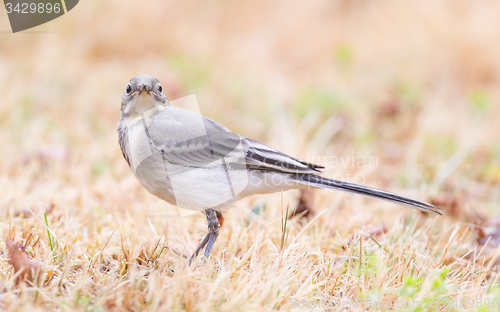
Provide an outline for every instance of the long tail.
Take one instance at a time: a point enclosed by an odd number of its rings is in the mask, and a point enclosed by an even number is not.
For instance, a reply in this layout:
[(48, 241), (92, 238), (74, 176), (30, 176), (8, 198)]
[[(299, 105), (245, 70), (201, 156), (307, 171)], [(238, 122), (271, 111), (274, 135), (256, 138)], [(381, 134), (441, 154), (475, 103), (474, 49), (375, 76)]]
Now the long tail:
[(296, 181), (302, 184), (316, 187), (334, 189), (350, 193), (362, 195), (368, 197), (385, 200), (405, 205), (422, 210), (436, 213), (442, 215), (443, 213), (441, 209), (433, 205), (389, 192), (351, 183), (326, 178), (312, 174), (302, 174), (293, 176)]

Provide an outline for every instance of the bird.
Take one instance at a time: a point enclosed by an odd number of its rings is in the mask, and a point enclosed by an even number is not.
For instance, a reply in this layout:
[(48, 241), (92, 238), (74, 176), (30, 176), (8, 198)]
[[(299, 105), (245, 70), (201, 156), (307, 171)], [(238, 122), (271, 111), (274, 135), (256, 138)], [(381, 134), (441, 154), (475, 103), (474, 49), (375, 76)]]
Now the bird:
[(370, 187), (324, 177), (321, 171), (324, 167), (303, 161), (285, 154), (254, 140), (232, 132), (217, 122), (194, 112), (171, 106), (158, 79), (149, 75), (138, 75), (127, 83), (121, 104), (121, 115), (117, 125), (119, 143), (123, 156), (140, 184), (150, 193), (171, 204), (186, 209), (202, 212), (207, 216), (208, 232), (194, 252), (187, 260), (190, 265), (204, 247), (204, 259), (208, 259), (224, 220), (223, 214), (235, 201), (250, 195), (277, 192), (293, 189), (320, 188), (331, 189), (383, 200), (412, 207), (424, 211), (442, 214), (442, 210), (436, 206), (404, 196)]

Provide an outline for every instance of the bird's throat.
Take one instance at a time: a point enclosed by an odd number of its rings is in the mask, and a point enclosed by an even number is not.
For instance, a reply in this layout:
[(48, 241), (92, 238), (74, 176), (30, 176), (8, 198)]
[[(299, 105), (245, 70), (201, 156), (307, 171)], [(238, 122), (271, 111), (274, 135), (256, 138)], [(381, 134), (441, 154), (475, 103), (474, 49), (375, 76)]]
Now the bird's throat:
[(135, 96), (128, 104), (125, 108), (124, 113), (129, 117), (136, 117), (148, 112), (149, 111), (158, 107), (159, 106), (163, 106), (161, 102), (156, 100), (153, 96), (145, 92), (141, 92), (141, 93)]

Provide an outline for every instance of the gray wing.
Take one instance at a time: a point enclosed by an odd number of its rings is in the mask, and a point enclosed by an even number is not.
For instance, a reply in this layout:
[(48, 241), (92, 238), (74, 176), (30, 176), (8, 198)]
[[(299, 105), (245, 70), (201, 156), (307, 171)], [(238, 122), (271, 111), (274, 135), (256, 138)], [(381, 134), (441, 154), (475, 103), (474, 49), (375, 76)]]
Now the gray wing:
[(299, 160), (269, 147), (263, 144), (253, 140), (246, 138), (245, 139), (248, 145), (248, 148), (246, 152), (246, 158), (248, 166), (252, 169), (270, 171), (276, 171), (290, 173), (320, 173), (319, 169), (324, 169), (324, 167)]
[(147, 130), (152, 143), (156, 150), (161, 153), (163, 158), (173, 164), (192, 167), (210, 167), (214, 162), (223, 163), (231, 166), (251, 168), (255, 170), (274, 171), (286, 173), (318, 173), (322, 167), (298, 160), (258, 142), (244, 137), (234, 133), (213, 120), (192, 112), (173, 107), (169, 107), (155, 115), (149, 122)]

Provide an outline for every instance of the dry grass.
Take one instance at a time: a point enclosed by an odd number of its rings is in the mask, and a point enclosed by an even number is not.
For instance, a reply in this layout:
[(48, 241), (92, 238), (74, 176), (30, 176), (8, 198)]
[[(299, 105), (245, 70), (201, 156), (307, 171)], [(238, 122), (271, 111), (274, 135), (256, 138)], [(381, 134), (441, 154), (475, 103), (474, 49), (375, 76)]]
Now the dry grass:
[[(7, 310), (128, 310), (245, 311), (290, 310), (296, 300), (354, 300), (359, 297), (392, 302), (411, 299), (424, 301), (478, 298), (500, 299), (498, 240), (479, 246), (481, 221), (499, 213), (500, 134), (500, 41), (500, 4), (490, 1), (420, 1), (413, 4), (399, 1), (345, 1), (287, 2), (250, 1), (242, 3), (178, 1), (139, 3), (124, 0), (103, 2), (81, 1), (72, 12), (37, 29), (56, 33), (0, 34), (0, 206), (3, 238), (25, 243), (29, 256), (44, 263), (44, 275), (40, 285), (15, 285), (16, 276), (8, 263), (5, 242), (1, 243), (0, 278), (1, 282), (0, 307)], [(187, 218), (165, 217), (175, 209), (148, 194), (135, 179), (120, 154), (115, 126), (119, 116), (120, 98), (128, 79), (143, 72), (159, 78), (170, 100), (195, 92), (202, 112), (237, 132), (304, 159), (328, 165), (328, 175), (359, 176), (366, 184), (438, 203), (447, 209), (447, 216), (435, 217), (390, 204), (329, 191), (316, 192), (312, 217), (288, 219), (284, 244), (281, 223), (287, 206), (296, 206), (297, 192), (252, 197), (241, 201), (225, 216), (226, 220), (208, 265), (184, 268), (185, 259), (206, 232), (206, 222), (202, 214)], [(376, 166), (340, 165), (318, 155), (342, 157), (377, 157)], [(0, 22), (2, 31), (9, 28), (5, 15)], [(494, 224), (488, 232), (500, 235)]]

